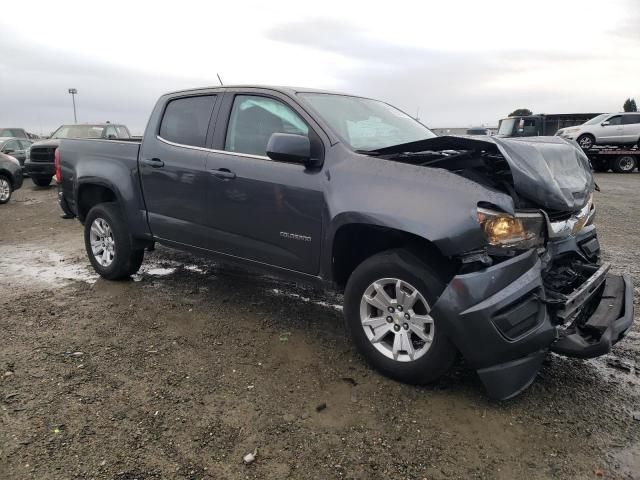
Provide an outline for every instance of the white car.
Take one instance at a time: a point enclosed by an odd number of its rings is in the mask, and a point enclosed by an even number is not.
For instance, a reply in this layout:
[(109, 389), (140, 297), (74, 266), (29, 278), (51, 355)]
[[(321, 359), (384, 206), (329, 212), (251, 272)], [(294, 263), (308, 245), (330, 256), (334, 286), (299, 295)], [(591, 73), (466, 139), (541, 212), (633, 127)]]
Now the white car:
[(576, 141), (583, 149), (587, 150), (598, 144), (619, 144), (632, 145), (640, 142), (640, 113), (627, 113), (603, 114), (593, 118), (581, 125), (561, 129), (557, 131), (556, 135)]

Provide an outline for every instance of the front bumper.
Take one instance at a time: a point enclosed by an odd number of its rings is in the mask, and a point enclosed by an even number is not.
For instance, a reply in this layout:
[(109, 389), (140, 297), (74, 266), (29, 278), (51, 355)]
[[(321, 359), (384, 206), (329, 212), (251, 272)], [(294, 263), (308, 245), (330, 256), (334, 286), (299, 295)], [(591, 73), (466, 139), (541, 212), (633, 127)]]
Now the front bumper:
[[(532, 250), (485, 269), (454, 277), (433, 307), (433, 315), (443, 319), (444, 329), (469, 364), (476, 369), (490, 396), (499, 399), (508, 399), (523, 391), (532, 383), (548, 350), (573, 357), (588, 358), (604, 354), (630, 329), (633, 319), (633, 286), (628, 277), (609, 274), (606, 268), (597, 270), (584, 285), (560, 301), (557, 295), (549, 299), (542, 279), (543, 261), (536, 251)], [(576, 249), (586, 240), (575, 238), (572, 242)], [(554, 254), (567, 245), (557, 245), (552, 248)]]
[(24, 166), (26, 173), (30, 176), (53, 176), (55, 173), (55, 163), (50, 163), (26, 161)]

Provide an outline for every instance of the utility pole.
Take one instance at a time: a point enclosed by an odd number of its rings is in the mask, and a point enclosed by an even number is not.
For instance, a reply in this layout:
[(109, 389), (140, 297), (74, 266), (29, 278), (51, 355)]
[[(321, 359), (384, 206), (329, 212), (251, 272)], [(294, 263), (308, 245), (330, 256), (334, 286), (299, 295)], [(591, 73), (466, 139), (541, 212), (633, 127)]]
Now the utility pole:
[(77, 123), (76, 105), (75, 102), (75, 95), (78, 93), (76, 88), (69, 88), (68, 91), (69, 95), (70, 93), (72, 97), (74, 116), (74, 123)]

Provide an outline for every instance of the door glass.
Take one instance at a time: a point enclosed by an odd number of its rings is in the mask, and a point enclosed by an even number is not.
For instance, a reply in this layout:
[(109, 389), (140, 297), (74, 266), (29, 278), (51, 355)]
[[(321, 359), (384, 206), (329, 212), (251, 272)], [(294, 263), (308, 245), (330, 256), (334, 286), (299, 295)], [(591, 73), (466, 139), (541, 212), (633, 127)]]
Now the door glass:
[(270, 98), (257, 96), (240, 95), (235, 98), (230, 117), (225, 142), (225, 150), (235, 152), (265, 156), (268, 142), (273, 133), (285, 133), (298, 134), (307, 136), (309, 132), (307, 125), (291, 108), (279, 101)]
[(116, 127), (110, 126), (106, 128), (106, 138), (113, 139), (117, 138), (117, 132), (115, 128)]
[(160, 128), (160, 135), (163, 139), (183, 145), (205, 147), (208, 128), (215, 102), (215, 95), (209, 95), (207, 96), (198, 96), (181, 98), (170, 101), (166, 107)]
[(122, 138), (125, 139), (130, 138), (130, 136), (126, 128), (121, 126), (117, 126), (119, 127), (116, 127), (118, 134), (118, 138)]
[(614, 117), (610, 117), (612, 118), (608, 119), (609, 123), (609, 125), (621, 125), (622, 123), (622, 117), (620, 116), (616, 116)]
[(624, 118), (624, 124), (636, 124), (640, 123), (640, 114), (637, 115), (634, 114), (630, 115), (625, 115)]

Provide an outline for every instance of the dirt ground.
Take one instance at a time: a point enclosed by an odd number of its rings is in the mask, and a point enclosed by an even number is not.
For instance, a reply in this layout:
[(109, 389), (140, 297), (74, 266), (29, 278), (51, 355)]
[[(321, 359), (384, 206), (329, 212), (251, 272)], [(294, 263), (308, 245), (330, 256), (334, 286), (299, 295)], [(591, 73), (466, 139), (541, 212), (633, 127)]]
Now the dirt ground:
[[(493, 479), (640, 478), (640, 328), (637, 322), (628, 337), (607, 356), (593, 361), (578, 361), (550, 355), (534, 384), (521, 396), (504, 404), (488, 400), (474, 372), (460, 364), (436, 386), (416, 387), (393, 382), (368, 368), (345, 336), (339, 298), (223, 267), (203, 259), (162, 248), (147, 255), (141, 271), (132, 281), (114, 283), (98, 279), (90, 268), (83, 247), (81, 225), (75, 220), (60, 220), (54, 189), (37, 189), (28, 179), (9, 204), (0, 206), (0, 479), (156, 479), (160, 478), (221, 479), (287, 478), (410, 479), (480, 478)], [(596, 196), (600, 237), (608, 261), (634, 278), (637, 306), (640, 282), (640, 175), (598, 174), (597, 181), (603, 191)], [(242, 456), (257, 449), (256, 462), (244, 466)]]

